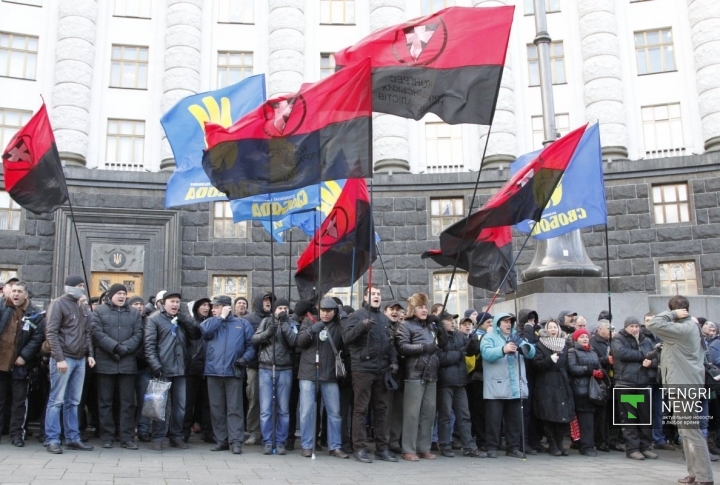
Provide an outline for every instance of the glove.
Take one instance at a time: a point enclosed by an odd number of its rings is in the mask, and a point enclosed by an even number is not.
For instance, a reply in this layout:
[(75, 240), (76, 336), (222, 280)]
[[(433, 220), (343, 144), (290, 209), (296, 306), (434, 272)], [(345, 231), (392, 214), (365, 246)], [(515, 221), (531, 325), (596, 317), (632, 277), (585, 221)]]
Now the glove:
[(552, 353), (550, 357), (553, 362), (553, 363), (557, 363), (559, 359), (559, 355), (556, 353)]
[(278, 316), (278, 318), (281, 323), (285, 323), (289, 321), (289, 316), (287, 312), (281, 312)]
[(650, 360), (652, 360), (656, 358), (658, 354), (657, 350), (652, 350), (654, 351), (647, 352), (645, 355), (645, 359)]
[(155, 379), (162, 379), (164, 375), (162, 369), (162, 368), (154, 370), (153, 370), (152, 374)]
[(434, 341), (432, 342), (427, 344), (423, 344), (423, 352), (426, 353), (433, 354), (438, 350), (436, 345)]
[(367, 329), (370, 330), (373, 326), (376, 323), (372, 320), (370, 319), (366, 319), (362, 321), (363, 326)]
[(597, 379), (602, 379), (604, 378), (604, 374), (602, 370), (596, 369), (592, 371), (592, 376)]
[(246, 360), (242, 358), (238, 358), (234, 363), (234, 366), (238, 368), (243, 368), (247, 367), (248, 364)]
[(322, 322), (317, 322), (310, 327), (310, 330), (312, 334), (318, 334), (325, 328), (325, 324)]
[(129, 349), (124, 345), (122, 344), (118, 344), (115, 349), (115, 352), (121, 356), (121, 357), (126, 355), (129, 353)]
[(427, 322), (433, 324), (438, 325), (440, 321), (437, 315), (431, 314), (427, 316)]
[(399, 370), (399, 365), (394, 363), (390, 365), (390, 368), (391, 374), (397, 374)]

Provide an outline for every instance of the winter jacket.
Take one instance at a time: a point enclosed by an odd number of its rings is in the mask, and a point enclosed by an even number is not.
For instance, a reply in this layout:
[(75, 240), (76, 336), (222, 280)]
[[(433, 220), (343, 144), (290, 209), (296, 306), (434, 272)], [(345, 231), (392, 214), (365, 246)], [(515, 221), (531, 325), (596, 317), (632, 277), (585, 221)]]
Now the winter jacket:
[(539, 340), (536, 346), (536, 352), (532, 362), (535, 373), (535, 383), (533, 397), (533, 409), (537, 418), (554, 423), (569, 423), (574, 418), (574, 408), (573, 393), (567, 371), (568, 350), (566, 346), (558, 355), (558, 359), (555, 363), (550, 356), (554, 353)]
[(586, 350), (579, 343), (575, 343), (573, 347), (568, 352), (568, 370), (571, 377), (574, 396), (581, 397), (589, 397), (589, 385), (594, 370), (602, 370), (599, 358), (593, 349)]
[(590, 343), (591, 347), (598, 357), (601, 364), (603, 370), (608, 370), (610, 366), (609, 361), (609, 344), (608, 340), (603, 338), (600, 335), (596, 334), (590, 338)]
[(100, 374), (135, 374), (137, 370), (137, 364), (135, 354), (142, 344), (142, 337), (143, 331), (141, 318), (139, 312), (127, 304), (116, 306), (107, 298), (104, 304), (96, 306), (92, 316), (92, 339), (95, 346), (95, 356), (96, 364), (94, 371)]
[(326, 323), (324, 329), (327, 333), (325, 341), (320, 339), (320, 333), (312, 332), (312, 327), (316, 322), (310, 318), (305, 318), (301, 324), (297, 339), (297, 345), (301, 352), (298, 379), (303, 380), (316, 380), (316, 368), (315, 359), (317, 351), (319, 359), (318, 380), (324, 382), (333, 382), (337, 381), (335, 369), (335, 355), (330, 340), (335, 344), (338, 352), (342, 352), (343, 348), (340, 319), (337, 313), (332, 320)]
[(298, 332), (296, 323), (291, 320), (285, 322), (281, 322), (273, 315), (262, 320), (260, 325), (252, 337), (251, 341), (258, 351), (259, 368), (272, 369), (274, 364), (276, 370), (292, 370), (294, 358), (293, 354), (297, 341), (297, 334)]
[(255, 349), (251, 342), (254, 332), (252, 326), (246, 319), (234, 316), (231, 312), (225, 319), (218, 317), (212, 317), (205, 320), (200, 326), (202, 339), (206, 342), (204, 376), (235, 377), (233, 366), (236, 360), (243, 359), (246, 363), (252, 361), (255, 356)]
[(398, 326), (397, 335), (397, 345), (399, 353), (405, 356), (405, 381), (437, 381), (440, 362), (440, 357), (437, 351), (432, 353), (423, 348), (429, 344), (435, 344), (437, 334), (434, 326), (426, 320), (421, 322), (416, 316), (402, 321)]
[(681, 320), (676, 320), (676, 313), (668, 310), (657, 315), (646, 324), (647, 329), (664, 341), (662, 353), (662, 383), (667, 386), (678, 385), (705, 385), (704, 352), (700, 340), (700, 333), (697, 325), (689, 316)]
[(51, 349), (51, 356), (58, 362), (64, 361), (66, 357), (77, 359), (94, 356), (91, 333), (91, 312), (89, 308), (68, 294), (64, 294), (51, 302), (47, 311), (45, 333)]
[[(272, 297), (272, 293), (267, 292), (256, 294), (253, 298), (251, 303), (252, 307), (248, 311), (244, 317), (252, 326), (255, 333), (263, 320), (268, 317), (272, 316), (272, 311), (267, 312), (263, 310), (263, 299), (267, 297)], [(249, 362), (248, 367), (258, 369), (259, 348), (255, 348), (255, 357)]]
[(493, 317), (493, 331), (484, 335), (480, 345), (483, 363), (483, 399), (515, 399), (526, 398), (528, 394), (527, 378), (524, 365), (525, 359), (532, 359), (536, 353), (535, 346), (525, 341), (522, 346), (523, 352), (518, 351), (512, 354), (504, 354), (503, 347), (507, 344), (510, 337), (516, 333), (514, 325), (509, 335), (503, 335), (498, 326), (500, 320), (511, 315), (505, 313), (499, 313)]
[[(188, 376), (201, 377), (205, 375), (205, 370), (206, 348), (207, 344), (205, 339), (202, 338), (189, 341), (190, 362), (186, 373)], [(195, 301), (191, 309), (191, 313), (193, 317), (195, 325), (199, 328), (204, 321), (213, 315), (208, 314), (208, 317), (201, 316), (198, 312), (199, 307), (207, 300), (202, 298)]]
[[(24, 320), (18, 321), (18, 329), (19, 335), (16, 335), (16, 344), (10, 360), (14, 363), (18, 356), (22, 357), (25, 362), (24, 366), (27, 371), (31, 370), (37, 364), (38, 360), (39, 350), (44, 339), (45, 319), (45, 312), (39, 312), (39, 309), (28, 299), (28, 303), (24, 311)], [(4, 299), (0, 304), (0, 335), (5, 331), (11, 319), (14, 312), (14, 307), (11, 299)]]
[[(342, 320), (342, 335), (343, 341), (350, 354), (353, 372), (364, 372), (378, 374), (384, 373), (392, 363), (397, 363), (397, 354), (393, 345), (390, 322), (382, 312), (365, 304), (362, 308), (356, 311), (346, 319)], [(367, 319), (374, 321), (374, 325), (368, 330), (362, 322)]]
[(637, 340), (623, 328), (612, 340), (612, 350), (615, 385), (619, 387), (648, 387), (656, 382), (657, 368), (658, 359), (656, 357), (649, 368), (643, 367), (642, 363), (645, 359), (647, 353), (653, 351), (653, 342), (640, 333)]
[(465, 386), (467, 383), (467, 369), (465, 357), (477, 355), (479, 349), (478, 338), (472, 333), (472, 339), (458, 330), (448, 333), (448, 342), (443, 349), (438, 352), (440, 369), (438, 375), (438, 385), (441, 387), (452, 387)]
[(186, 376), (190, 361), (190, 348), (189, 341), (201, 338), (201, 330), (196, 326), (191, 317), (180, 313), (176, 314), (178, 324), (173, 324), (173, 317), (167, 314), (164, 308), (155, 312), (147, 318), (144, 331), (144, 342), (146, 358), (152, 373), (161, 373), (166, 377)]
[(720, 336), (717, 335), (707, 340), (708, 357), (713, 364), (720, 367)]

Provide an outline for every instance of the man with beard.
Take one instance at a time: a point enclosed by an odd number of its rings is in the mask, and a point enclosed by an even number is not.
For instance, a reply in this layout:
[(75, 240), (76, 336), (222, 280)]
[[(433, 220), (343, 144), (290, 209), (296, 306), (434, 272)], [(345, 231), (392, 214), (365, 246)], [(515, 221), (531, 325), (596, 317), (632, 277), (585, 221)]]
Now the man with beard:
[(46, 337), (52, 350), (49, 364), (51, 388), (46, 410), (45, 427), (47, 445), (47, 451), (54, 454), (59, 454), (63, 452), (60, 446), (60, 421), (62, 413), (64, 435), (67, 448), (85, 451), (92, 451), (94, 447), (81, 442), (78, 419), (78, 408), (81, 398), (85, 376), (86, 364), (93, 368), (95, 364), (91, 335), (90, 309), (79, 301), (85, 294), (85, 284), (83, 278), (77, 275), (70, 275), (65, 279), (64, 293), (50, 304), (47, 312)]
[(10, 296), (3, 299), (0, 305), (0, 410), (5, 408), (6, 403), (10, 408), (10, 424), (9, 428), (12, 444), (17, 447), (24, 446), (24, 429), (27, 410), (27, 399), (29, 384), (29, 372), (37, 362), (38, 352), (43, 341), (44, 321), (44, 312), (40, 313), (28, 297), (27, 284), (16, 279), (10, 284)]
[[(246, 375), (246, 394), (248, 406), (246, 418), (246, 429), (249, 436), (244, 445), (255, 445), (262, 441), (260, 426), (259, 390), (258, 375), (258, 350), (256, 347), (256, 356), (248, 363)], [(272, 303), (274, 299), (272, 293), (264, 292), (256, 295), (252, 301), (252, 313), (247, 313), (244, 317), (252, 326), (255, 332), (264, 318), (272, 315)]]
[(385, 373), (389, 369), (394, 373), (398, 373), (397, 355), (390, 336), (390, 324), (387, 318), (380, 310), (382, 297), (380, 289), (375, 287), (367, 287), (364, 293), (364, 306), (352, 314), (342, 325), (343, 342), (350, 351), (354, 397), (354, 406), (352, 428), (354, 455), (357, 461), (368, 463), (372, 462), (365, 445), (367, 434), (365, 425), (370, 404), (373, 405), (372, 419), (374, 428), (376, 445), (375, 456), (384, 461), (397, 462), (397, 457), (388, 450), (388, 438), (387, 425), (388, 413), (387, 390), (385, 384)]

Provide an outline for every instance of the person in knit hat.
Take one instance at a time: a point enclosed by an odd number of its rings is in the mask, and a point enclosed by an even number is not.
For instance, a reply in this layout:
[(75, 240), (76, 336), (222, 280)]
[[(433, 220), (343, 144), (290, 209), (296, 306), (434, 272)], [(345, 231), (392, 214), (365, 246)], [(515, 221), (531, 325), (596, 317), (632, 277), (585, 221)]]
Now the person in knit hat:
[[(119, 440), (123, 448), (134, 450), (139, 449), (133, 439), (135, 432), (135, 406), (134, 393), (137, 364), (135, 354), (141, 346), (143, 329), (141, 315), (127, 304), (127, 288), (121, 284), (113, 284), (108, 290), (103, 303), (95, 307), (92, 317), (92, 339), (95, 346), (99, 427), (103, 448), (112, 448), (116, 435), (119, 435)], [(116, 430), (113, 409), (116, 400), (120, 405), (116, 413), (119, 417), (119, 430)]]
[(584, 327), (573, 331), (572, 338), (574, 344), (568, 354), (568, 370), (572, 379), (574, 396), (575, 410), (580, 429), (579, 445), (581, 454), (592, 457), (596, 456), (594, 437), (596, 406), (590, 399), (590, 385), (591, 379), (602, 380), (605, 376), (598, 356), (591, 346), (589, 333)]
[(239, 296), (235, 298), (233, 308), (233, 312), (236, 317), (244, 317), (248, 310), (249, 304), (248, 300), (243, 296)]

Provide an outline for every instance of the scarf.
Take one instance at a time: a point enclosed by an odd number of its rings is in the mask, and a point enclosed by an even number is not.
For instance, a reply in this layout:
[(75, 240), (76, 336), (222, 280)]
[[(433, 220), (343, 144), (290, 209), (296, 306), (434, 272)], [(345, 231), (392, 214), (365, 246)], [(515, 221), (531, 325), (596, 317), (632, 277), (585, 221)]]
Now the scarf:
[(563, 338), (557, 337), (540, 337), (539, 340), (542, 344), (550, 350), (558, 353), (562, 351), (565, 347), (567, 341)]

